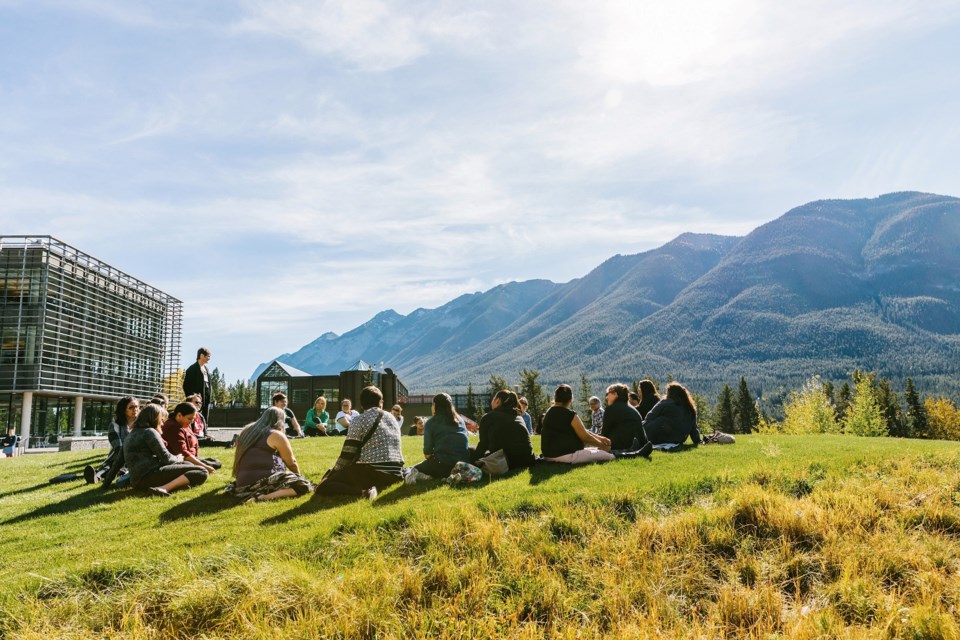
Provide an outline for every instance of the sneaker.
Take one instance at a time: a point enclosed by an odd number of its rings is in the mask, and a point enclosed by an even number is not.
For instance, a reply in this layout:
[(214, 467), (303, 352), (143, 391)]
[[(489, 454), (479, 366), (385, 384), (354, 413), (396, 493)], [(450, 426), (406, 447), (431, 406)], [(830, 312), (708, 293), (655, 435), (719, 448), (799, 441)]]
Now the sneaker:
[(378, 495), (378, 491), (376, 487), (377, 486), (373, 486), (363, 492), (363, 498), (369, 500), (374, 500)]
[(649, 458), (653, 450), (653, 444), (648, 442), (642, 446), (638, 451), (638, 455), (642, 457)]
[(706, 436), (703, 440), (704, 443), (727, 444), (732, 444), (736, 442), (734, 435), (716, 431)]
[(404, 476), (404, 485), (413, 485), (417, 482), (419, 475), (419, 471), (416, 469), (411, 467)]
[(160, 487), (151, 487), (146, 489), (146, 493), (151, 496), (168, 497), (172, 496), (170, 492)]
[(87, 465), (83, 471), (83, 475), (85, 480), (87, 484), (94, 484), (96, 480), (95, 476), (96, 474), (95, 469), (91, 465)]

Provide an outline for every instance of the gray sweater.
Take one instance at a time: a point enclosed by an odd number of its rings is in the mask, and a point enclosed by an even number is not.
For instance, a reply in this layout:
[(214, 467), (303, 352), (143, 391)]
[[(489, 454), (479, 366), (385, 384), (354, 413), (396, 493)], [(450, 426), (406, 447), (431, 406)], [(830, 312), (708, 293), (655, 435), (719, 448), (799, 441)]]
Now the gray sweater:
[(127, 436), (123, 443), (124, 459), (131, 478), (131, 483), (135, 485), (143, 478), (163, 466), (181, 462), (167, 450), (159, 433), (156, 429), (148, 428), (141, 428), (132, 430)]

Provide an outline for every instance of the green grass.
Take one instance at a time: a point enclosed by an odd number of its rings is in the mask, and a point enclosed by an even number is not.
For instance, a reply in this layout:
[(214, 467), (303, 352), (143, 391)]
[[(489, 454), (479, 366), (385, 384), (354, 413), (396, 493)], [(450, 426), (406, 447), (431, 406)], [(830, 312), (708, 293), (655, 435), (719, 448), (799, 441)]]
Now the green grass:
[[(81, 637), (151, 638), (284, 637), (852, 637), (957, 638), (960, 603), (960, 444), (831, 436), (740, 436), (734, 446), (710, 446), (581, 468), (547, 465), (479, 486), (454, 489), (437, 483), (389, 489), (373, 503), (303, 497), (269, 504), (239, 505), (219, 493), (230, 477), (226, 467), (203, 486), (162, 500), (91, 488), (81, 482), (49, 486), (50, 477), (101, 459), (104, 453), (40, 455), (0, 461), (0, 638)], [(336, 457), (342, 439), (296, 440), (297, 456), (309, 476), (317, 479)], [(417, 439), (404, 438), (408, 464), (419, 460)], [(232, 450), (207, 449), (229, 466)]]

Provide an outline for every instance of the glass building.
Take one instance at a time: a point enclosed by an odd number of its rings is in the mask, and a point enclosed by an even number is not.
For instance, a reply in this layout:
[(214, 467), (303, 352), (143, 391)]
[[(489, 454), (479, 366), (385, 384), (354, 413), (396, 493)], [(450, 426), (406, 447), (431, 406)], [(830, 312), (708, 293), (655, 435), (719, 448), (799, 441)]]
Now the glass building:
[(145, 400), (161, 389), (163, 381), (176, 375), (180, 352), (183, 302), (50, 236), (0, 236), (0, 428), (16, 427), (30, 447), (53, 444), (62, 435), (99, 435), (107, 430), (117, 399), (128, 394)]

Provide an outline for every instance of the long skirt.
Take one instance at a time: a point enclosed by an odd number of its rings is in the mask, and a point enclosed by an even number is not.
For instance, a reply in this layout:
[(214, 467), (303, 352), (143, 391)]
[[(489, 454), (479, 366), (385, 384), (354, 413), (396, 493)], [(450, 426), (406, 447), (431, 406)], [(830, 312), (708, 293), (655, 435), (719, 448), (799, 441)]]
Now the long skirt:
[(288, 471), (274, 473), (249, 485), (239, 487), (232, 483), (225, 488), (224, 492), (244, 501), (249, 499), (267, 495), (284, 488), (292, 488), (298, 496), (314, 491), (314, 485), (304, 477)]

